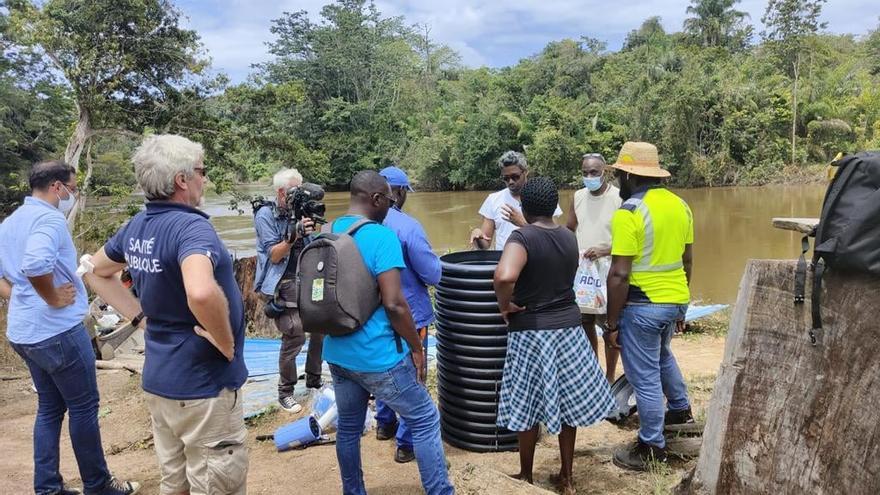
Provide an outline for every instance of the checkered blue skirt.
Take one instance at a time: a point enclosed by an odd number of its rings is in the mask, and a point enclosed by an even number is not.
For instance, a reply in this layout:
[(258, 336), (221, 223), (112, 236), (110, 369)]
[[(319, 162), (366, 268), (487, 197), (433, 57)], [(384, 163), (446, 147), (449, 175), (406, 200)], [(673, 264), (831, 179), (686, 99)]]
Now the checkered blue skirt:
[(581, 326), (563, 329), (514, 331), (508, 334), (507, 352), (503, 373), (496, 424), (512, 431), (527, 431), (540, 421), (551, 434), (558, 434), (563, 424), (573, 426), (589, 426), (604, 419), (615, 405), (609, 386)]

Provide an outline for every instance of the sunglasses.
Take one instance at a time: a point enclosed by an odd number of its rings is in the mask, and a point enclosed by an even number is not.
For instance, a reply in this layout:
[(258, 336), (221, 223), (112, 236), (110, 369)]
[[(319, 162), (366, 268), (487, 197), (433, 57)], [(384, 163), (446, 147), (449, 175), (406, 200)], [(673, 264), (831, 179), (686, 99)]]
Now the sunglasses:
[(522, 174), (512, 174), (510, 175), (502, 175), (501, 178), (505, 183), (514, 182), (516, 182), (520, 180), (522, 176)]
[(376, 197), (380, 196), (385, 198), (389, 202), (389, 206), (392, 207), (396, 204), (396, 200), (390, 196), (384, 193), (374, 193), (374, 197)]
[(586, 159), (595, 158), (601, 160), (605, 164), (605, 160), (603, 156), (599, 153), (587, 153), (582, 156), (582, 159)]
[(207, 167), (195, 167), (194, 170), (197, 173), (203, 178), (207, 176)]

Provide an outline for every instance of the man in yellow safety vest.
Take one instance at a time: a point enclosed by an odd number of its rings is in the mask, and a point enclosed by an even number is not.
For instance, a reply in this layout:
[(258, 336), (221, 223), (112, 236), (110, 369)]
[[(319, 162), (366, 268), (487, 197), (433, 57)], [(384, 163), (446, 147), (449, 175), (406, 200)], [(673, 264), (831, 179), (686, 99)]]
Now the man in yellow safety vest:
[[(620, 467), (636, 470), (647, 470), (651, 461), (666, 462), (664, 425), (693, 422), (686, 386), (670, 347), (671, 338), (677, 325), (683, 322), (690, 298), (689, 285), (692, 264), (693, 218), (689, 207), (682, 199), (664, 187), (662, 180), (671, 174), (660, 167), (657, 148), (650, 143), (628, 142), (622, 146), (617, 162), (612, 165), (619, 181), (622, 204), (612, 218), (612, 263), (608, 278), (607, 327), (611, 344), (620, 345), (624, 370), (635, 391), (640, 423), (638, 438), (634, 444), (614, 454), (613, 462)], [(664, 395), (668, 406), (664, 408)]]

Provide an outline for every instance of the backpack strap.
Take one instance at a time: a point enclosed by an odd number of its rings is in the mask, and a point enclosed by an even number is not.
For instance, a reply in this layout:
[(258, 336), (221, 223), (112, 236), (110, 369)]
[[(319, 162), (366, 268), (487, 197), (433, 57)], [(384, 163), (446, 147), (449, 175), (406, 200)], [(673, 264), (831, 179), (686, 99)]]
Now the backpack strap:
[(816, 331), (822, 329), (820, 301), (821, 302), (822, 279), (825, 269), (825, 264), (821, 262), (814, 263), (814, 272), (811, 298), (812, 326), (809, 332), (812, 346), (816, 346)]
[[(368, 224), (376, 224), (376, 222), (367, 218), (362, 218), (355, 222), (343, 233), (350, 236), (354, 236), (354, 235), (359, 229)], [(334, 225), (336, 223), (334, 220)]]
[(807, 266), (805, 255), (810, 250), (809, 241), (810, 235), (815, 235), (815, 226), (811, 233), (804, 236), (801, 241), (802, 247), (802, 253), (798, 259), (795, 277), (795, 295), (794, 302), (796, 305), (803, 304), (805, 299), (805, 290)]
[[(364, 226), (370, 224), (376, 224), (378, 223), (367, 218), (361, 218), (349, 227), (344, 233), (345, 234), (350, 236), (354, 236), (357, 231)], [(402, 353), (403, 349), (401, 340), (400, 335), (393, 331), (395, 340), (396, 348), (398, 353)], [(335, 224), (335, 220), (333, 223)]]

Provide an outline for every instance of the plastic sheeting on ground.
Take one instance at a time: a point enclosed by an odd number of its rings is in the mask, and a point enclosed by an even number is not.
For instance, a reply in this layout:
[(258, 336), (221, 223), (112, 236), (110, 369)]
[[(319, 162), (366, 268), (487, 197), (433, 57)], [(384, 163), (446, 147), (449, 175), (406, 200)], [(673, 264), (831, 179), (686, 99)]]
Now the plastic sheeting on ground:
[(729, 306), (725, 304), (717, 304), (715, 305), (707, 305), (703, 306), (699, 305), (690, 305), (685, 317), (685, 322), (690, 322), (726, 309)]
[[(263, 412), (270, 406), (277, 403), (278, 396), (277, 389), (279, 376), (278, 371), (278, 362), (281, 344), (280, 339), (254, 338), (246, 338), (244, 346), (244, 359), (249, 372), (248, 380), (242, 388), (244, 397), (244, 418), (250, 418)], [(306, 399), (308, 395), (304, 378), (297, 381), (294, 393), (300, 402)], [(430, 367), (436, 361), (436, 341), (432, 335), (428, 337), (428, 363)], [(298, 373), (304, 374), (308, 345), (308, 340), (296, 360)], [(322, 373), (325, 384), (331, 380), (328, 366), (324, 363)]]

